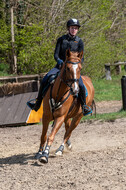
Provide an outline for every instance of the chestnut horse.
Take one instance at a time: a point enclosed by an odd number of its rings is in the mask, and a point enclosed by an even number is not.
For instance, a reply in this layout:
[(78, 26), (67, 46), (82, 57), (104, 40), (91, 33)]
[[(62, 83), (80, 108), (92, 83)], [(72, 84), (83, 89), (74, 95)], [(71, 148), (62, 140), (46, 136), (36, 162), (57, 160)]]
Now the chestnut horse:
[[(54, 138), (58, 130), (59, 130), (63, 123), (65, 123), (65, 127), (66, 131), (65, 133), (63, 142), (61, 146), (57, 149), (56, 154), (62, 154), (64, 148), (64, 144), (67, 143), (70, 148), (71, 145), (69, 139), (73, 130), (76, 128), (80, 121), (83, 116), (82, 109), (81, 107), (79, 98), (77, 98), (77, 96), (79, 92), (79, 84), (80, 72), (82, 67), (81, 65), (81, 61), (83, 54), (83, 52), (77, 53), (79, 52), (71, 52), (68, 50), (66, 54), (66, 60), (63, 65), (59, 75), (58, 76), (55, 81), (49, 88), (43, 100), (43, 116), (42, 121), (43, 127), (39, 152), (36, 154), (36, 158), (41, 162), (46, 163), (48, 162), (49, 152), (51, 146), (54, 140)], [(86, 102), (89, 107), (91, 106), (94, 98), (94, 88), (90, 78), (85, 76), (82, 76), (83, 81), (85, 86), (86, 86), (88, 92), (88, 96), (86, 98)], [(53, 123), (53, 128), (47, 140), (47, 133), (49, 124), (51, 120), (55, 121)], [(46, 141), (47, 141), (46, 147), (45, 145)]]

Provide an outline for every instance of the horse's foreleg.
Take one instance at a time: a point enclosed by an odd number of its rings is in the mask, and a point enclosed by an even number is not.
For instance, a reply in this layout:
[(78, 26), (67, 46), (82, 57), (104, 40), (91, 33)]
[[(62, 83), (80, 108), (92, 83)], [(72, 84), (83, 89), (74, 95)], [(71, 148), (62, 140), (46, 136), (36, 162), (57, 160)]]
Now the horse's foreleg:
[(50, 146), (51, 146), (54, 140), (56, 134), (62, 125), (64, 121), (64, 117), (59, 117), (61, 118), (56, 118), (54, 122), (54, 125), (50, 135), (49, 134), (47, 145)]
[(47, 133), (49, 122), (49, 120), (48, 122), (46, 118), (45, 120), (43, 115), (42, 125), (43, 123), (42, 133), (40, 141), (40, 147), (38, 152), (36, 153), (35, 158), (35, 159), (39, 159), (41, 157), (44, 150), (44, 146), (47, 139)]
[(43, 150), (46, 140), (47, 140), (47, 132), (49, 124), (50, 120), (49, 122), (46, 118), (43, 117), (42, 123), (43, 125), (42, 133), (41, 138), (40, 146)]
[(46, 147), (41, 156), (39, 160), (40, 162), (47, 163), (48, 162), (49, 152), (51, 146), (54, 140), (56, 134), (60, 128), (64, 121), (64, 117), (60, 117), (60, 118), (55, 119), (53, 128), (51, 133), (48, 138)]

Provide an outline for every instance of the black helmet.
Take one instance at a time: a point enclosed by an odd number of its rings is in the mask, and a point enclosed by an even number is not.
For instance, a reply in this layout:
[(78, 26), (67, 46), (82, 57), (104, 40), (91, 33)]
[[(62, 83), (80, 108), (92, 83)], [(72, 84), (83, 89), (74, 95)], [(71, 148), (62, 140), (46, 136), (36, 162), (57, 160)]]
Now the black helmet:
[(80, 27), (81, 26), (78, 20), (76, 19), (72, 19), (68, 20), (67, 24), (67, 28), (71, 26), (76, 26)]

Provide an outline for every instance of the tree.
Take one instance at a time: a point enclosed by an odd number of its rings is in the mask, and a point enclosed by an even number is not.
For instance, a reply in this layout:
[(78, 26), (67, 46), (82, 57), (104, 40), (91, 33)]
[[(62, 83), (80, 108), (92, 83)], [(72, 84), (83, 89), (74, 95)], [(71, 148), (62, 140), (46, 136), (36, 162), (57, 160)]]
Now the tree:
[[(14, 56), (13, 49), (17, 58), (17, 72), (23, 74), (37, 73), (46, 72), (53, 67), (56, 63), (53, 57), (55, 45), (57, 38), (66, 32), (66, 21), (71, 18), (76, 18), (80, 20), (81, 26), (80, 30), (78, 34), (83, 40), (85, 45), (85, 50), (84, 55), (85, 59), (85, 63), (82, 70), (82, 74), (86, 74), (92, 77), (99, 77), (104, 74), (104, 64), (109, 62), (112, 63), (116, 61), (124, 61), (126, 58), (125, 52), (126, 50), (126, 15), (125, 11), (126, 9), (125, 0), (61, 0), (46, 0), (48, 1), (40, 0), (4, 0), (3, 5), (1, 6), (5, 7), (5, 12), (0, 8), (0, 15), (2, 15), (0, 22), (2, 22), (3, 26), (0, 30), (4, 35), (2, 35), (2, 39), (0, 39), (2, 51), (2, 61), (6, 62), (10, 64), (13, 63), (12, 59)], [(10, 26), (10, 16), (9, 16), (11, 7), (13, 7), (14, 15), (14, 38), (15, 36), (14, 46), (11, 46), (12, 42)], [(6, 40), (4, 38), (5, 32), (7, 37)], [(7, 60), (6, 55), (9, 55)]]

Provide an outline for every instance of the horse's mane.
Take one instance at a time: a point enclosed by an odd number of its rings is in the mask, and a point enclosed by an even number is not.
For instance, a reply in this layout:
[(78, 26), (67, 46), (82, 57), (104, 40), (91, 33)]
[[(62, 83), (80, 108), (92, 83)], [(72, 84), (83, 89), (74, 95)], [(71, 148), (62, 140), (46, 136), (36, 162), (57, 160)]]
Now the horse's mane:
[(69, 56), (66, 56), (66, 60), (68, 60), (68, 61), (72, 59), (77, 59), (75, 60), (81, 61), (80, 57), (78, 56), (79, 54), (79, 52), (77, 52), (71, 51), (70, 53), (69, 51)]

